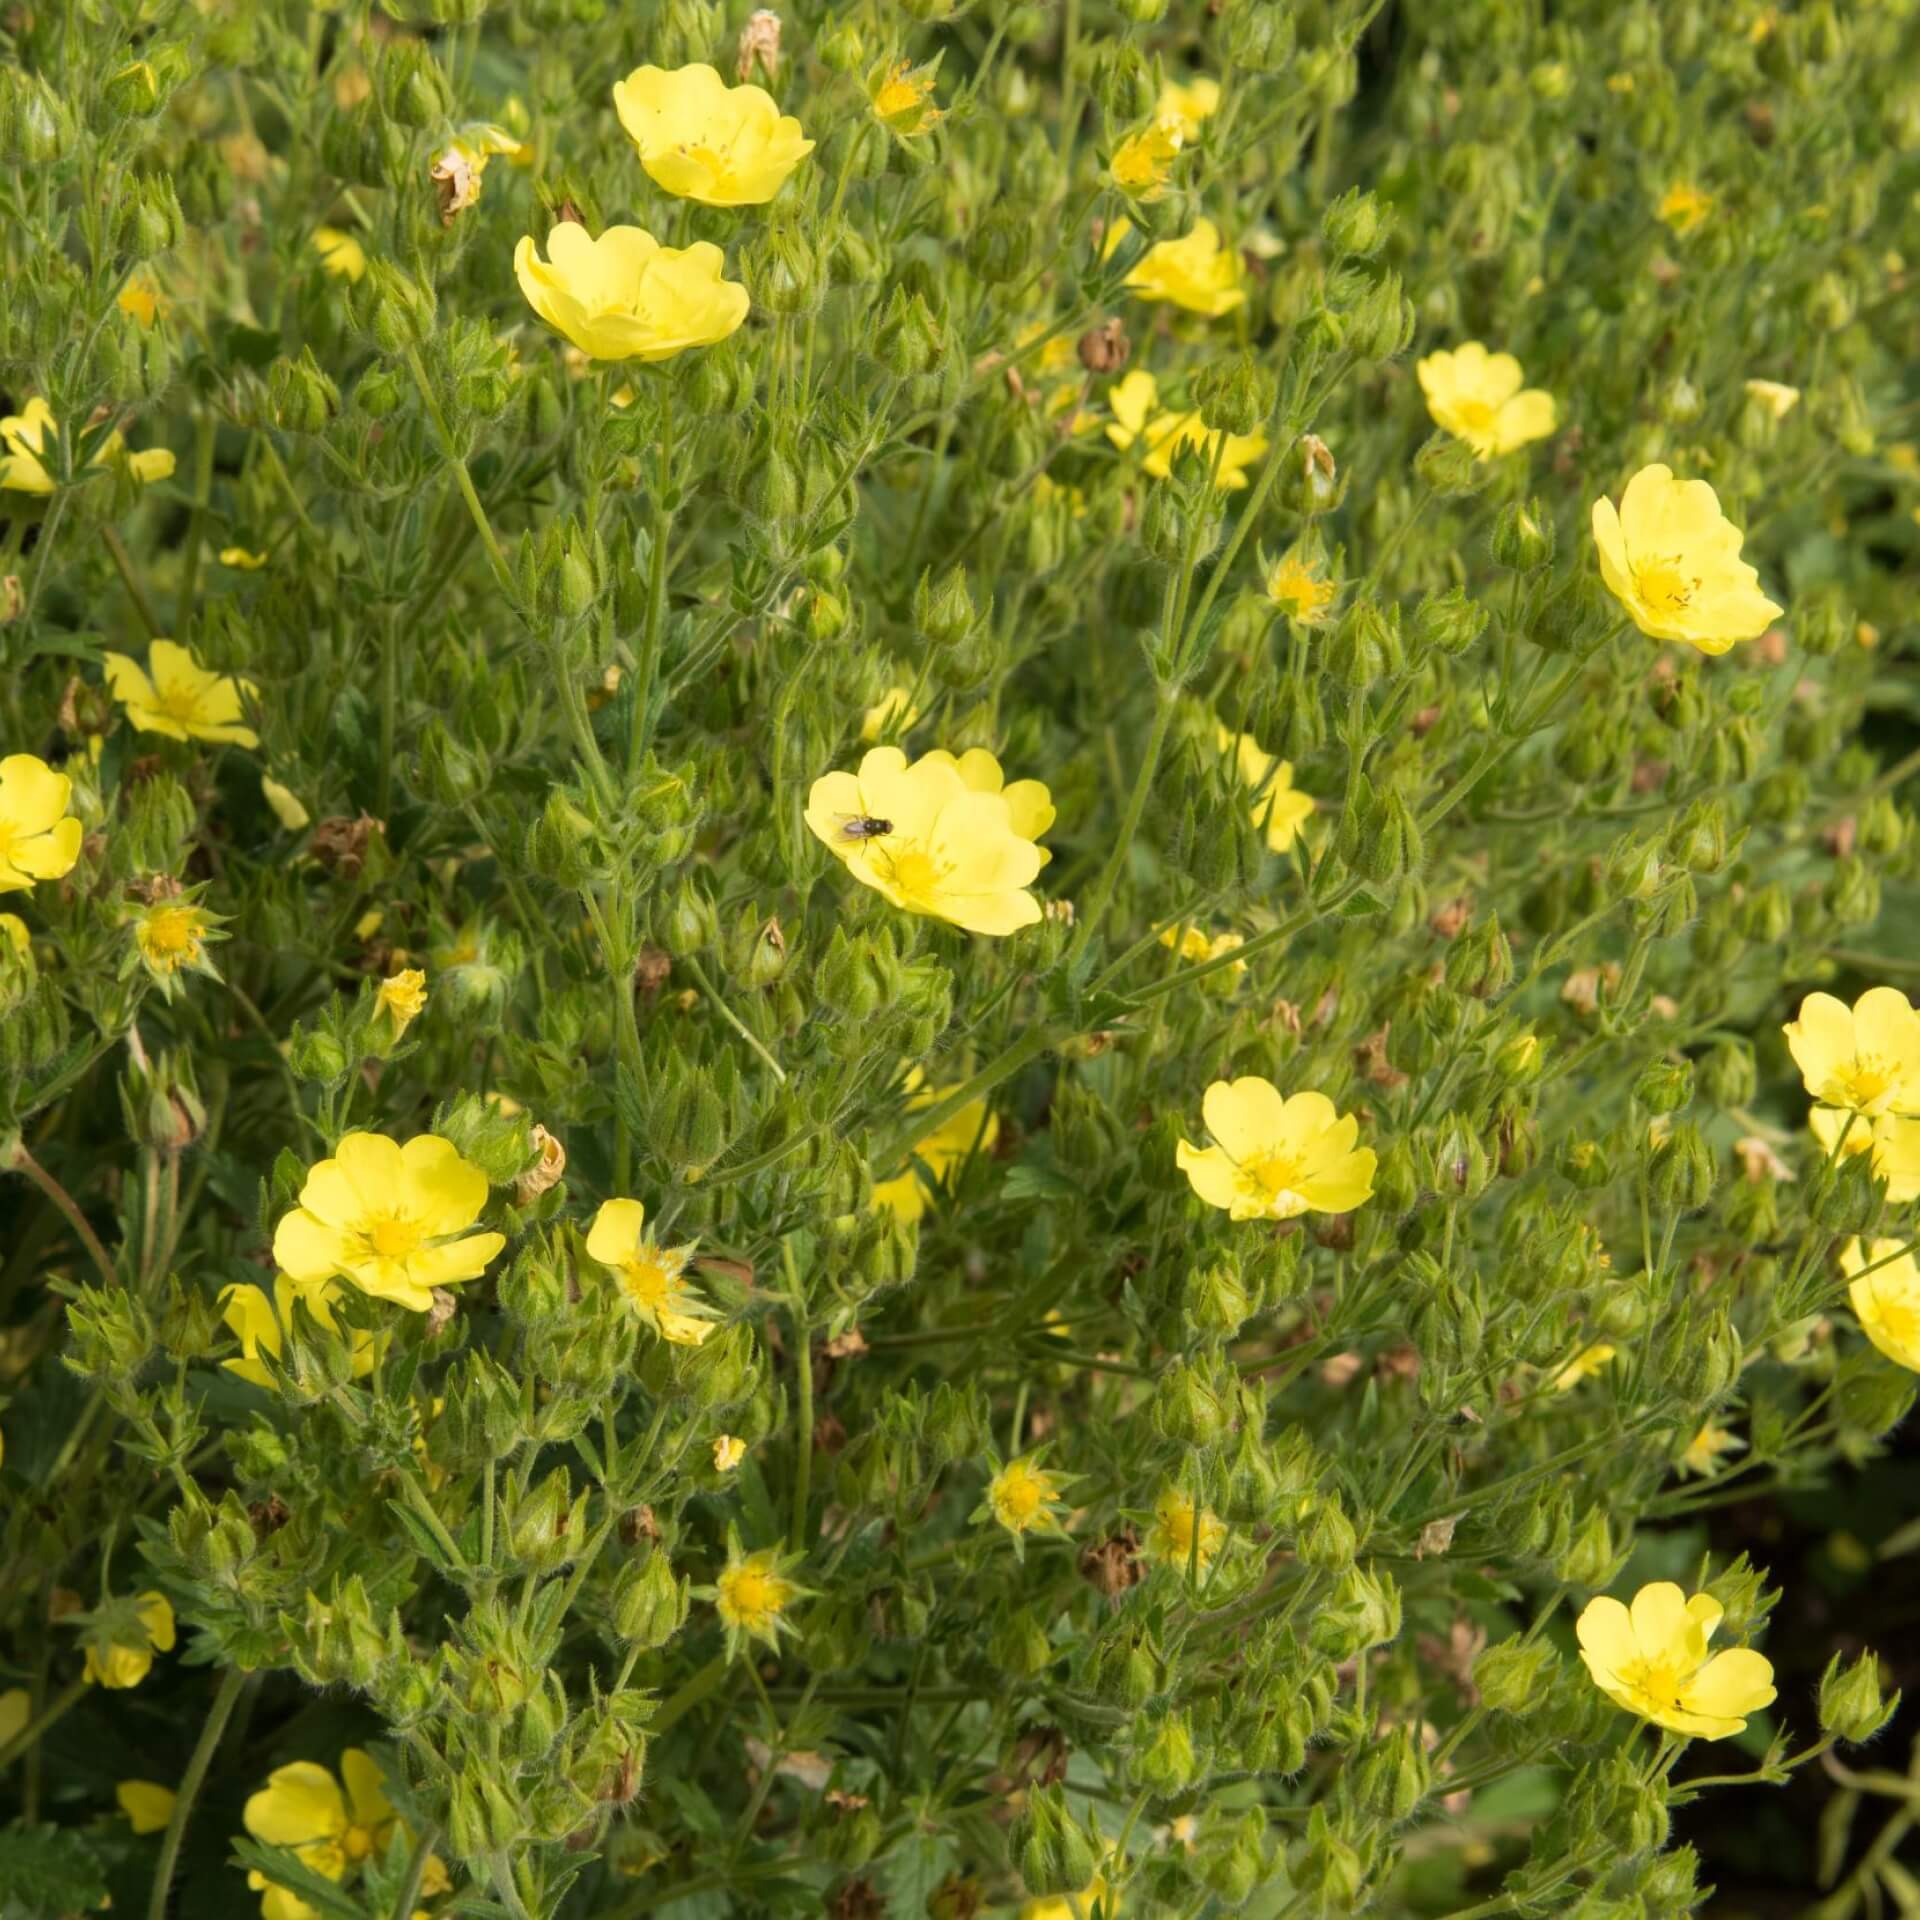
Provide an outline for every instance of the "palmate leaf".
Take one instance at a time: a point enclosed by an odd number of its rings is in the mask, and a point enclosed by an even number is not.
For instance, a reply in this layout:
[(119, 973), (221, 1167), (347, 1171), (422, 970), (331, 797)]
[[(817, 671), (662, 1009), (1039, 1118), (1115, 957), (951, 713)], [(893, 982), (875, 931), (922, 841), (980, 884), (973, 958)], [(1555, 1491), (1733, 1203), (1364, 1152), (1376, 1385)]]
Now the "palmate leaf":
[(0, 1830), (0, 1920), (41, 1920), (42, 1916), (91, 1910), (105, 1900), (108, 1891), (101, 1864), (80, 1833), (46, 1824)]

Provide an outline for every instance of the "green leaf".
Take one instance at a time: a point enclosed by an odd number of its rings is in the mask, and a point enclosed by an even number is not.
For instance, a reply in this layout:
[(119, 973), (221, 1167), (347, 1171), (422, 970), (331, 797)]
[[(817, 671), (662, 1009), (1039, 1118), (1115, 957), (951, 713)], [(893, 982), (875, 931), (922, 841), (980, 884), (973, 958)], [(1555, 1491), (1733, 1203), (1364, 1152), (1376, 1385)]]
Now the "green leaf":
[(47, 1824), (0, 1831), (0, 1915), (6, 1920), (41, 1920), (44, 1916), (83, 1912), (96, 1908), (106, 1899), (108, 1890), (100, 1862), (79, 1833)]
[(1385, 903), (1367, 889), (1362, 888), (1342, 902), (1337, 909), (1339, 916), (1345, 918), (1362, 918), (1386, 911)]

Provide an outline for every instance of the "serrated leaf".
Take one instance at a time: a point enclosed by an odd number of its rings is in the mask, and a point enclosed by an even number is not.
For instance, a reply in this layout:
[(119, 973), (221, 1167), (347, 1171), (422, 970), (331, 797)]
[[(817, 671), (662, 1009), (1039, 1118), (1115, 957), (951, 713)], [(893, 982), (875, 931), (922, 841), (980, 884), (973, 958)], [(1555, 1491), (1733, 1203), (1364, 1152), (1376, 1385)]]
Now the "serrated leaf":
[(266, 1846), (249, 1839), (234, 1839), (233, 1863), (258, 1872), (266, 1879), (293, 1892), (312, 1907), (343, 1920), (364, 1920), (362, 1909), (335, 1884), (306, 1865), (290, 1850)]
[(1359, 918), (1371, 916), (1385, 911), (1385, 903), (1367, 889), (1361, 888), (1342, 902), (1337, 909), (1338, 916), (1345, 918)]
[(1076, 1184), (1047, 1163), (1036, 1160), (1025, 1160), (1009, 1168), (1001, 1187), (1002, 1198), (1009, 1200), (1072, 1200), (1081, 1191)]
[(100, 1863), (80, 1833), (47, 1824), (0, 1831), (0, 1915), (21, 1917), (83, 1912), (100, 1906), (109, 1892)]

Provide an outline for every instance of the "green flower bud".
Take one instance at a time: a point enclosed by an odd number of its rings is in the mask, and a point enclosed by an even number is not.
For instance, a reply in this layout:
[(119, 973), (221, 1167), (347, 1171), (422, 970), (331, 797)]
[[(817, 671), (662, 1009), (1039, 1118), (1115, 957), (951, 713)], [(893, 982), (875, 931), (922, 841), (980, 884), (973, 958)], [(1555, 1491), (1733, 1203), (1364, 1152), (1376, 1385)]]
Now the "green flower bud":
[(1059, 1785), (1035, 1788), (1028, 1794), (1027, 1803), (1009, 1831), (1009, 1849), (1029, 1893), (1038, 1897), (1079, 1893), (1095, 1878), (1103, 1845), (1072, 1820)]
[(1633, 1091), (1635, 1100), (1650, 1114), (1661, 1115), (1677, 1112), (1689, 1105), (1693, 1096), (1693, 1067), (1687, 1060), (1657, 1059), (1644, 1068), (1635, 1083)]
[(1164, 1439), (1186, 1446), (1204, 1447), (1216, 1444), (1226, 1431), (1227, 1412), (1215, 1387), (1191, 1362), (1183, 1358), (1173, 1361), (1162, 1373), (1153, 1391), (1151, 1405), (1154, 1428)]
[(1309, 1816), (1304, 1838), (1290, 1864), (1295, 1885), (1314, 1902), (1314, 1911), (1326, 1914), (1345, 1913), (1353, 1908), (1366, 1881), (1366, 1870), (1358, 1852), (1331, 1825), (1324, 1802), (1315, 1804)]
[(1649, 1169), (1650, 1188), (1657, 1203), (1666, 1211), (1692, 1212), (1706, 1205), (1712, 1195), (1715, 1182), (1714, 1160), (1696, 1124), (1683, 1120), (1654, 1150)]
[(929, 373), (939, 362), (945, 350), (944, 329), (919, 292), (909, 295), (898, 285), (873, 337), (873, 356), (883, 369), (904, 379)]
[(1315, 1498), (1310, 1512), (1299, 1530), (1297, 1552), (1302, 1564), (1327, 1571), (1341, 1571), (1353, 1566), (1358, 1537), (1354, 1525), (1343, 1510), (1337, 1496), (1327, 1493)]
[(1226, 39), (1228, 58), (1234, 66), (1257, 75), (1281, 72), (1292, 58), (1295, 44), (1293, 21), (1289, 10), (1272, 0), (1236, 0), (1227, 16)]
[(1322, 220), (1322, 233), (1334, 255), (1370, 256), (1390, 235), (1394, 223), (1391, 210), (1382, 207), (1371, 193), (1356, 187), (1342, 194), (1327, 207)]
[(1028, 272), (1041, 222), (1032, 209), (1013, 204), (1000, 203), (990, 208), (974, 229), (965, 248), (968, 267), (984, 286), (1004, 286), (1020, 279)]
[(379, 351), (396, 356), (422, 343), (432, 331), (436, 303), (432, 291), (385, 260), (370, 260), (364, 275), (352, 289), (351, 308), (354, 323)]
[(1354, 1766), (1354, 1796), (1357, 1804), (1374, 1818), (1396, 1823), (1407, 1818), (1425, 1795), (1431, 1782), (1431, 1767), (1424, 1751), (1417, 1726), (1403, 1724), (1362, 1753)]
[(111, 116), (123, 120), (145, 117), (157, 112), (162, 100), (161, 81), (153, 65), (145, 60), (136, 60), (126, 64), (109, 76), (102, 88), (102, 102)]
[(1517, 1638), (1489, 1645), (1474, 1663), (1472, 1679), (1488, 1709), (1522, 1718), (1546, 1707), (1557, 1660), (1551, 1645), (1543, 1640), (1530, 1642)]
[(1487, 610), (1457, 587), (1440, 596), (1430, 596), (1422, 601), (1414, 617), (1413, 646), (1417, 657), (1436, 652), (1452, 657), (1466, 652), (1487, 628)]
[(171, 179), (163, 175), (130, 181), (120, 209), (119, 230), (121, 248), (136, 260), (146, 260), (177, 247), (184, 232), (184, 217)]
[(396, 40), (388, 42), (377, 70), (378, 97), (383, 110), (400, 125), (416, 132), (441, 126), (451, 115), (452, 101), (445, 75), (433, 49), (418, 40)]
[(1511, 502), (1500, 510), (1490, 542), (1491, 555), (1497, 565), (1516, 572), (1534, 571), (1551, 564), (1556, 546), (1555, 521), (1544, 504), (1535, 497), (1523, 502)]
[(616, 1637), (649, 1652), (666, 1645), (685, 1623), (689, 1607), (689, 1582), (683, 1578), (677, 1580), (665, 1553), (657, 1549), (623, 1566), (615, 1583), (611, 1617)]
[(1272, 372), (1245, 354), (1209, 361), (1193, 379), (1192, 397), (1207, 428), (1239, 435), (1251, 434), (1267, 420), (1275, 404), (1277, 383)]
[(1159, 1794), (1176, 1793), (1189, 1784), (1194, 1776), (1197, 1764), (1190, 1727), (1184, 1714), (1171, 1713), (1162, 1718), (1150, 1741), (1135, 1753), (1132, 1772), (1136, 1778)]
[(296, 360), (284, 355), (275, 360), (269, 374), (269, 403), (274, 424), (284, 431), (311, 434), (320, 432), (339, 411), (341, 397), (337, 385), (321, 368), (308, 346)]
[(1406, 297), (1398, 271), (1387, 271), (1368, 282), (1366, 290), (1342, 315), (1345, 345), (1360, 361), (1387, 361), (1405, 350), (1416, 331), (1417, 319), (1411, 300)]
[(1818, 1719), (1823, 1730), (1852, 1745), (1868, 1741), (1890, 1721), (1902, 1698), (1897, 1690), (1889, 1701), (1883, 1694), (1879, 1657), (1867, 1650), (1850, 1666), (1842, 1666), (1842, 1656), (1835, 1653), (1821, 1680), (1818, 1698)]
[(1364, 829), (1357, 865), (1366, 878), (1380, 885), (1399, 881), (1417, 873), (1424, 861), (1423, 839), (1418, 823), (1403, 796), (1396, 790), (1377, 796)]
[(30, 73), (15, 64), (0, 72), (0, 158), (23, 168), (41, 168), (59, 158), (71, 144), (76, 129), (73, 112), (43, 75)]
[(1427, 440), (1416, 454), (1413, 464), (1415, 473), (1424, 485), (1443, 498), (1465, 497), (1479, 490), (1490, 476), (1491, 465), (1478, 459), (1467, 444), (1446, 433), (1436, 433)]
[(586, 1501), (574, 1497), (566, 1467), (559, 1467), (536, 1488), (510, 1486), (505, 1504), (507, 1545), (515, 1561), (525, 1570), (539, 1575), (552, 1574), (576, 1558), (586, 1539)]
[(965, 569), (955, 564), (935, 582), (930, 569), (923, 572), (915, 589), (913, 615), (915, 628), (928, 643), (938, 648), (958, 645), (973, 629), (978, 618), (969, 591)]
[(1397, 609), (1386, 610), (1370, 599), (1358, 598), (1350, 605), (1322, 651), (1328, 676), (1352, 693), (1373, 685), (1381, 676), (1402, 670), (1405, 658)]
[(1598, 1507), (1589, 1511), (1564, 1552), (1555, 1557), (1555, 1576), (1570, 1584), (1598, 1588), (1608, 1584), (1624, 1558), (1625, 1549), (1617, 1546), (1608, 1516)]

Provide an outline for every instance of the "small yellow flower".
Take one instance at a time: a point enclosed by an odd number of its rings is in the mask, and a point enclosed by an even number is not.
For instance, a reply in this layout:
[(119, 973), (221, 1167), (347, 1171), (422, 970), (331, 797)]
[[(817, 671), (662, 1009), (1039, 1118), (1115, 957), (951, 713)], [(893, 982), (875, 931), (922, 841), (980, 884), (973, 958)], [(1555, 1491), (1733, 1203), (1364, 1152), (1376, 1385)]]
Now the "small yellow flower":
[(1148, 1557), (1182, 1571), (1193, 1565), (1202, 1572), (1208, 1568), (1226, 1537), (1226, 1527), (1210, 1509), (1199, 1508), (1192, 1497), (1170, 1487), (1161, 1492), (1155, 1505), (1155, 1518), (1146, 1539)]
[(780, 1631), (788, 1624), (783, 1618), (786, 1610), (804, 1591), (784, 1575), (781, 1557), (776, 1550), (767, 1549), (742, 1557), (736, 1544), (716, 1582), (714, 1606), (732, 1641), (738, 1634), (776, 1646)]
[(665, 247), (638, 226), (613, 226), (594, 239), (578, 222), (561, 222), (547, 236), (548, 260), (539, 260), (531, 236), (519, 241), (514, 265), (524, 295), (539, 316), (594, 360), (658, 362), (694, 347), (710, 345), (731, 335), (745, 320), (750, 303), (746, 287), (724, 278), (725, 258), (720, 248), (703, 240), (683, 249)]
[(1251, 734), (1235, 735), (1216, 722), (1216, 746), (1223, 755), (1231, 758), (1240, 783), (1254, 795), (1250, 815), (1255, 828), (1264, 828), (1269, 849), (1276, 853), (1288, 852), (1317, 805), (1312, 796), (1293, 789), (1293, 763), (1279, 760), (1261, 748)]
[(1286, 554), (1265, 571), (1264, 588), (1267, 597), (1281, 613), (1300, 626), (1312, 627), (1324, 624), (1337, 598), (1337, 584), (1317, 568), (1306, 554), (1297, 549)]
[(1700, 227), (1710, 216), (1716, 204), (1713, 197), (1692, 183), (1677, 183), (1668, 187), (1657, 204), (1656, 217), (1677, 235), (1686, 235)]
[(1595, 1376), (1617, 1356), (1617, 1349), (1608, 1343), (1596, 1342), (1582, 1348), (1554, 1376), (1553, 1385), (1556, 1392), (1568, 1392), (1587, 1378)]
[(321, 226), (313, 232), (311, 243), (325, 274), (357, 282), (364, 276), (367, 266), (366, 254), (360, 242), (352, 235), (336, 228)]
[(418, 1135), (403, 1145), (378, 1133), (352, 1132), (339, 1139), (332, 1157), (314, 1164), (302, 1189), (299, 1205), (279, 1221), (272, 1248), (280, 1270), (298, 1286), (309, 1289), (342, 1277), (369, 1295), (422, 1313), (431, 1306), (433, 1291), (478, 1278), (506, 1244), (502, 1233), (471, 1231), (489, 1197), (486, 1173), (463, 1158), (451, 1142), (432, 1134)]
[(1705, 1592), (1688, 1598), (1676, 1584), (1661, 1581), (1640, 1588), (1629, 1607), (1606, 1595), (1594, 1598), (1579, 1617), (1576, 1627), (1582, 1658), (1598, 1687), (1617, 1705), (1671, 1732), (1715, 1740), (1743, 1732), (1747, 1716), (1766, 1708), (1776, 1698), (1771, 1664), (1755, 1650), (1734, 1648), (1709, 1656), (1706, 1645), (1723, 1617), (1722, 1605)]
[(1744, 390), (1775, 422), (1781, 421), (1794, 409), (1801, 397), (1801, 389), (1781, 383), (1758, 378), (1745, 380)]
[(154, 275), (146, 269), (138, 269), (129, 275), (116, 300), (117, 309), (135, 320), (144, 328), (151, 329), (166, 306), (165, 297)]
[(747, 1445), (746, 1440), (731, 1434), (721, 1434), (713, 1441), (713, 1461), (716, 1472), (727, 1473), (737, 1468), (746, 1455)]
[(234, 570), (243, 571), (259, 571), (268, 564), (268, 555), (239, 546), (229, 546), (219, 550), (218, 559), (220, 564)]
[[(261, 1359), (262, 1354), (277, 1362), (282, 1356), (284, 1330), (290, 1325), (296, 1306), (302, 1305), (329, 1332), (339, 1331), (331, 1309), (340, 1292), (334, 1282), (296, 1284), (283, 1274), (275, 1277), (271, 1299), (263, 1288), (248, 1284), (230, 1285), (219, 1292), (223, 1321), (241, 1342), (241, 1355), (225, 1360), (222, 1367), (261, 1389), (271, 1390), (276, 1383)], [(371, 1372), (378, 1356), (379, 1340), (370, 1330), (354, 1330), (350, 1340), (352, 1377), (362, 1378)]]
[(135, 1835), (145, 1835), (163, 1831), (170, 1825), (177, 1798), (175, 1790), (152, 1781), (134, 1779), (118, 1782), (115, 1791), (117, 1803), (127, 1818)]
[(1155, 119), (1168, 122), (1177, 127), (1183, 139), (1189, 142), (1199, 137), (1203, 122), (1217, 111), (1221, 98), (1220, 83), (1210, 76), (1196, 75), (1186, 81), (1170, 79), (1164, 82), (1155, 107)]
[(1037, 842), (1056, 817), (1047, 786), (1035, 779), (1007, 783), (994, 755), (977, 747), (958, 757), (938, 749), (909, 764), (902, 748), (877, 745), (864, 754), (857, 772), (832, 771), (812, 783), (805, 815), (807, 826), (858, 881), (908, 913), (941, 919), (975, 933), (1002, 936), (1040, 921), (1040, 905), (1028, 888), (1052, 855)]
[(134, 942), (140, 959), (151, 976), (163, 986), (184, 970), (199, 971), (216, 978), (205, 954), (209, 938), (219, 938), (214, 915), (191, 901), (175, 899), (155, 903), (138, 912), (133, 923)]
[(913, 705), (910, 690), (895, 685), (888, 689), (879, 702), (864, 711), (860, 736), (863, 743), (872, 744), (886, 734), (905, 735), (921, 717), (918, 708)]
[(1835, 996), (1818, 992), (1804, 998), (1797, 1017), (1783, 1028), (1792, 1057), (1801, 1072), (1806, 1090), (1816, 1103), (1872, 1117), (1884, 1114), (1904, 1116), (1920, 1115), (1920, 1015), (1903, 992), (1891, 987), (1872, 987), (1850, 1009)]
[(1146, 128), (1125, 137), (1114, 150), (1108, 168), (1114, 183), (1136, 198), (1150, 200), (1158, 197), (1165, 187), (1184, 142), (1180, 126), (1172, 120), (1157, 119)]
[(111, 1602), (102, 1612), (112, 1612), (111, 1620), (98, 1622), (96, 1636), (85, 1645), (84, 1679), (111, 1691), (136, 1688), (151, 1670), (154, 1653), (171, 1651), (175, 1643), (175, 1619), (170, 1603), (159, 1591), (146, 1591), (131, 1602)]
[(1743, 1450), (1745, 1443), (1734, 1433), (1709, 1421), (1696, 1432), (1681, 1456), (1680, 1469), (1683, 1473), (1696, 1476), (1712, 1475), (1722, 1455)]
[(1026, 1901), (1019, 1907), (1017, 1920), (1090, 1920), (1097, 1910), (1110, 1919), (1119, 1912), (1119, 1895), (1102, 1876), (1097, 1875), (1086, 1887), (1073, 1894), (1039, 1896)]
[[(1179, 958), (1188, 965), (1202, 964), (1235, 952), (1244, 944), (1244, 935), (1230, 931), (1211, 936), (1204, 928), (1192, 923), (1167, 928), (1160, 934), (1160, 944), (1176, 952)], [(1214, 977), (1230, 982), (1246, 972), (1246, 962), (1236, 960)]]
[(1062, 1483), (1060, 1477), (1040, 1468), (1036, 1454), (1006, 1463), (990, 1480), (984, 1505), (994, 1521), (1017, 1538), (1030, 1531), (1060, 1531), (1058, 1504)]
[(1203, 1149), (1181, 1140), (1176, 1159), (1201, 1201), (1227, 1211), (1234, 1221), (1291, 1219), (1310, 1211), (1337, 1214), (1355, 1210), (1372, 1196), (1376, 1156), (1372, 1149), (1357, 1147), (1358, 1118), (1340, 1115), (1325, 1094), (1309, 1090), (1286, 1097), (1265, 1078), (1250, 1076), (1210, 1084), (1203, 1098), (1203, 1119), (1213, 1145)]
[[(1166, 302), (1207, 317), (1219, 318), (1239, 308), (1247, 299), (1238, 251), (1223, 244), (1215, 222), (1202, 217), (1186, 235), (1157, 243), (1135, 264), (1123, 284), (1138, 298), (1150, 302)], [(1102, 258), (1110, 257), (1132, 226), (1124, 217), (1112, 221), (1103, 243)]]
[(1875, 1239), (1865, 1246), (1856, 1238), (1844, 1243), (1839, 1254), (1843, 1270), (1850, 1276), (1849, 1299), (1863, 1332), (1880, 1352), (1901, 1366), (1920, 1373), (1920, 1267), (1903, 1240)]
[(0, 759), (0, 894), (31, 889), (39, 880), (63, 878), (77, 862), (84, 835), (81, 822), (69, 814), (72, 786), (69, 776), (56, 772), (34, 754), (13, 754)]
[(1116, 384), (1107, 395), (1112, 420), (1105, 431), (1110, 442), (1124, 451), (1140, 441), (1146, 450), (1141, 462), (1142, 470), (1153, 478), (1169, 478), (1174, 458), (1183, 447), (1194, 448), (1221, 490), (1242, 490), (1249, 484), (1246, 469), (1269, 449), (1264, 432), (1243, 435), (1209, 430), (1198, 411), (1176, 413), (1159, 410), (1158, 384), (1148, 371), (1136, 368)]
[(931, 101), (937, 75), (937, 62), (916, 68), (904, 59), (897, 62), (871, 91), (871, 108), (877, 120), (897, 136), (909, 139), (925, 132), (945, 116)]
[[(913, 1142), (911, 1163), (899, 1176), (874, 1184), (873, 1203), (889, 1210), (900, 1220), (909, 1224), (923, 1217), (930, 1203), (927, 1179), (937, 1188), (944, 1186), (948, 1174), (966, 1162), (972, 1154), (989, 1152), (999, 1135), (999, 1122), (982, 1097), (967, 1103), (932, 1132)], [(926, 1087), (922, 1070), (915, 1066), (908, 1077), (908, 1114), (931, 1105), (954, 1089)]]
[(1842, 1108), (1817, 1106), (1809, 1112), (1809, 1126), (1823, 1155), (1853, 1155), (1871, 1152), (1874, 1177), (1886, 1182), (1888, 1203), (1899, 1207), (1920, 1198), (1920, 1118), (1885, 1114), (1870, 1119)]
[(243, 698), (255, 697), (258, 688), (248, 679), (221, 675), (201, 667), (190, 649), (163, 637), (150, 643), (146, 669), (127, 655), (108, 651), (103, 656), (108, 687), (137, 730), (180, 740), (195, 739), (250, 748), (258, 745), (258, 733), (241, 722)]
[[(340, 1777), (314, 1762), (296, 1762), (272, 1771), (266, 1786), (247, 1799), (242, 1818), (249, 1834), (262, 1844), (290, 1849), (305, 1867), (331, 1881), (341, 1882), (371, 1859), (384, 1855), (396, 1830), (404, 1837), (410, 1835), (384, 1794), (384, 1779), (378, 1764), (363, 1750), (348, 1748), (340, 1754)], [(315, 1909), (256, 1870), (249, 1873), (249, 1887), (263, 1892), (262, 1920), (318, 1920)], [(447, 1891), (451, 1883), (443, 1862), (430, 1855), (420, 1891), (424, 1895)]]
[(645, 173), (667, 192), (713, 206), (735, 207), (769, 202), (813, 147), (796, 118), (782, 114), (772, 97), (758, 85), (729, 86), (712, 66), (696, 63), (671, 71), (643, 65), (612, 88), (618, 118), (635, 144)]
[(270, 776), (263, 775), (260, 783), (262, 795), (284, 831), (296, 833), (304, 830), (311, 822), (311, 817), (305, 806), (291, 790)]
[(1508, 353), (1491, 353), (1478, 341), (1466, 343), (1453, 352), (1439, 351), (1419, 359), (1415, 371), (1435, 425), (1469, 446), (1482, 461), (1503, 454), (1553, 433), (1557, 418), (1553, 395), (1541, 389), (1522, 389), (1523, 374), (1519, 361)]
[(1758, 637), (1783, 610), (1760, 593), (1756, 571), (1739, 559), (1743, 535), (1724, 518), (1712, 486), (1701, 480), (1678, 481), (1664, 464), (1642, 468), (1628, 484), (1618, 511), (1604, 495), (1592, 505), (1592, 524), (1603, 580), (1634, 624), (1651, 638), (1684, 642), (1711, 656), (1726, 652), (1735, 642)]
[[(57, 424), (45, 399), (31, 397), (20, 415), (0, 418), (0, 443), (6, 450), (0, 458), (0, 489), (45, 496), (55, 491), (55, 480), (43, 462), (58, 434)], [(174, 454), (164, 448), (129, 454), (119, 432), (110, 432), (91, 455), (90, 466), (121, 466), (139, 483), (148, 484), (170, 477), (175, 469)]]
[(638, 1200), (612, 1198), (601, 1205), (585, 1240), (589, 1256), (612, 1271), (632, 1310), (647, 1326), (671, 1343), (698, 1346), (714, 1331), (709, 1309), (685, 1281), (693, 1247), (664, 1248), (645, 1235), (645, 1208)]
[(391, 1021), (396, 1039), (424, 1011), (428, 997), (425, 972), (421, 969), (403, 969), (387, 977), (375, 991), (375, 1013), (383, 1014)]

